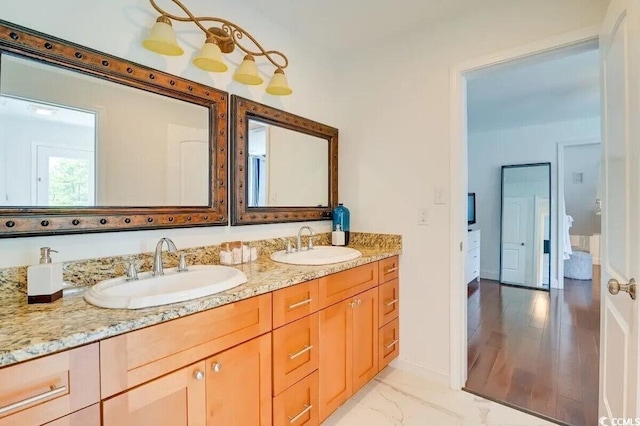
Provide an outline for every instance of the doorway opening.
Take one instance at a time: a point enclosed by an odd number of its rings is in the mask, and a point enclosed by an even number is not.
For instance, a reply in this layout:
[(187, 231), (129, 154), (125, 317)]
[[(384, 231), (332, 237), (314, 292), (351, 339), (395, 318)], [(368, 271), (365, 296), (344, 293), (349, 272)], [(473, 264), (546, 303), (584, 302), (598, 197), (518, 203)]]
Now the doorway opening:
[[(600, 89), (598, 41), (592, 36), (506, 58), (499, 64), (488, 62), (479, 67), (459, 70), (461, 98), (466, 100), (466, 119), (462, 123), (463, 156), (468, 158), (462, 186), (475, 195), (475, 223), (467, 234), (466, 265), (456, 265), (462, 271), (467, 271), (473, 241), (478, 246), (479, 270), (474, 280), (466, 282), (463, 290), (465, 321), (464, 360), (459, 360), (465, 369), (460, 375), (460, 385), (470, 391), (541, 416), (574, 424), (592, 424), (597, 421), (598, 392), (599, 292), (599, 268), (588, 263), (589, 277), (565, 277), (564, 256), (568, 251), (562, 244), (565, 240), (577, 243), (581, 238), (570, 238), (564, 220), (564, 190), (568, 188), (564, 179), (566, 173), (585, 174), (572, 165), (573, 173), (560, 168), (558, 150), (579, 141), (592, 140), (599, 151), (600, 123)], [(595, 193), (590, 201), (584, 197), (576, 215), (583, 216), (583, 210), (596, 217), (597, 197)], [(562, 151), (579, 165), (585, 162), (577, 153)]]

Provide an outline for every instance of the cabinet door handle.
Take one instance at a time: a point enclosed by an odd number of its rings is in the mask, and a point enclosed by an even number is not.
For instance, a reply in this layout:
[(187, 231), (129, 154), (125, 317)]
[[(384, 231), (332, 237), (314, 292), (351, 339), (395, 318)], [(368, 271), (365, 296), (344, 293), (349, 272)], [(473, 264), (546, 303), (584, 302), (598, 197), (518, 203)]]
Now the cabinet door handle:
[(386, 349), (389, 349), (395, 346), (398, 342), (397, 338), (396, 340), (395, 340), (390, 343), (386, 345), (385, 344)]
[(218, 362), (214, 362), (211, 367), (213, 371), (217, 373), (221, 371), (222, 365), (222, 364)]
[(398, 299), (393, 299), (385, 303), (386, 306), (390, 306), (395, 305), (398, 301)]
[(199, 381), (205, 378), (205, 373), (201, 370), (196, 370), (194, 373), (194, 378)]
[(313, 298), (309, 298), (300, 302), (289, 305), (289, 310), (295, 309), (302, 306), (306, 305), (312, 302)]
[(290, 424), (294, 424), (296, 422), (303, 416), (313, 408), (313, 405), (309, 404), (306, 404), (301, 412), (294, 416), (289, 416)]
[(387, 274), (395, 272), (398, 270), (398, 267), (393, 267), (386, 269), (384, 272), (384, 274)]
[(349, 307), (353, 309), (356, 305), (356, 301), (353, 301), (349, 303)]
[(41, 401), (63, 393), (67, 391), (67, 387), (63, 386), (56, 388), (53, 384), (48, 391), (5, 406), (0, 408), (0, 415), (19, 409), (31, 404), (36, 403)]
[(291, 360), (292, 360), (311, 350), (313, 347), (313, 345), (308, 345), (298, 352), (293, 354), (289, 354), (290, 361)]

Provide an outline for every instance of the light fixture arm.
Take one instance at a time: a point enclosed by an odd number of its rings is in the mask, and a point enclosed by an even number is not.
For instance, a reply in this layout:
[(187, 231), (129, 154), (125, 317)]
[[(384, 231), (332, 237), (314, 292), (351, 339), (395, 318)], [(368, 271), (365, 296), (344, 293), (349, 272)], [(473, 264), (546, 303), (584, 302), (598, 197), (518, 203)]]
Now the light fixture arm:
[[(254, 56), (264, 56), (278, 69), (285, 69), (288, 65), (288, 59), (283, 53), (273, 50), (265, 50), (261, 45), (254, 37), (241, 27), (225, 19), (214, 17), (198, 17), (192, 14), (186, 6), (180, 0), (170, 0), (174, 3), (188, 16), (186, 17), (178, 16), (167, 12), (158, 6), (155, 0), (149, 0), (153, 8), (161, 14), (162, 16), (178, 22), (192, 22), (198, 26), (206, 35), (207, 39), (215, 39), (219, 44), (231, 42), (247, 54)], [(204, 22), (215, 22), (221, 24), (221, 29), (227, 36), (218, 33), (214, 33), (201, 24)], [(250, 50), (242, 45), (239, 41), (246, 36), (257, 48), (257, 51)]]

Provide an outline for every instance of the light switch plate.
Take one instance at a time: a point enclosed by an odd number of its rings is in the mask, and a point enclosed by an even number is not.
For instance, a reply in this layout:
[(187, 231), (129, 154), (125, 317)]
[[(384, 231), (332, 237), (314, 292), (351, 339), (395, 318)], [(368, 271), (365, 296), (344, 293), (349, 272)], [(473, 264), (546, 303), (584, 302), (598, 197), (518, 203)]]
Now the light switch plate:
[(438, 205), (447, 204), (448, 202), (448, 196), (447, 191), (444, 187), (439, 187), (434, 189), (434, 204), (440, 204)]

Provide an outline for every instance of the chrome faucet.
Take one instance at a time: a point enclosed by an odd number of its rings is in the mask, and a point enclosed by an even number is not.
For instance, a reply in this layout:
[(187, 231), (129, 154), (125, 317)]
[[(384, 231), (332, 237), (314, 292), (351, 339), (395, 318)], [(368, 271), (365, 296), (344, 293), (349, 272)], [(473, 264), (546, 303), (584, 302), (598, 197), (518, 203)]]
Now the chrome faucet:
[(162, 238), (157, 244), (156, 246), (153, 265), (153, 276), (160, 276), (164, 274), (163, 268), (162, 251), (163, 246), (166, 241), (167, 247), (168, 252), (172, 253), (177, 251), (176, 247), (172, 240), (168, 238)]
[(313, 248), (313, 243), (312, 239), (315, 235), (315, 233), (311, 227), (309, 226), (302, 226), (299, 230), (297, 236), (297, 250), (301, 252), (301, 245), (302, 247), (301, 238), (302, 233), (305, 229), (309, 230), (310, 236), (309, 235), (308, 246), (308, 250), (312, 250)]

